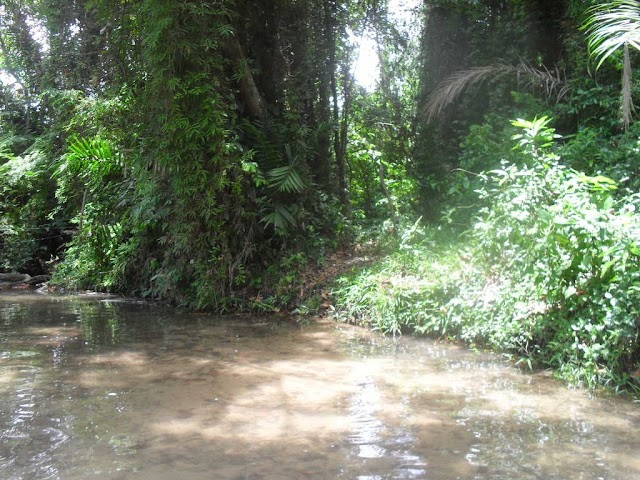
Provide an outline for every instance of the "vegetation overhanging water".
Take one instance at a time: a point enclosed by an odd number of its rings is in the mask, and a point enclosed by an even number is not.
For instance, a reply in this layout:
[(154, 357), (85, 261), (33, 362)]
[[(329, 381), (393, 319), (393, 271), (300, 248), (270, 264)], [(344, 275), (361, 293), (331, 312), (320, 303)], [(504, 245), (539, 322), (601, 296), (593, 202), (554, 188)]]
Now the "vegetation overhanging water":
[[(336, 308), (342, 318), (389, 332), (409, 332), (456, 339), (502, 351), (527, 368), (551, 368), (574, 384), (635, 393), (640, 389), (640, 148), (640, 124), (633, 121), (633, 98), (639, 90), (636, 51), (640, 41), (640, 3), (636, 0), (589, 1), (397, 0), (282, 0), (277, 2), (245, 0), (27, 1), (7, 0), (0, 7), (0, 289), (15, 272), (49, 280), (50, 287), (104, 291), (164, 301), (199, 311), (311, 312)], [(373, 243), (380, 262), (331, 282), (336, 257)], [(378, 58), (367, 88), (355, 82), (356, 50), (367, 38)]]

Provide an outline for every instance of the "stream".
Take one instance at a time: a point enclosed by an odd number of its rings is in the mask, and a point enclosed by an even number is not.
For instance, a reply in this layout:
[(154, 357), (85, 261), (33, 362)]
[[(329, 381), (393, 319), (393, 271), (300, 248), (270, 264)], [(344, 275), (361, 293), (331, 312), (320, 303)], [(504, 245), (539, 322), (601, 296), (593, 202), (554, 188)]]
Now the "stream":
[(516, 369), (498, 355), (476, 352), (451, 344), (410, 337), (384, 337), (363, 329), (326, 320), (301, 321), (234, 315), (224, 317), (181, 312), (151, 304), (123, 301), (98, 295), (56, 296), (24, 292), (1, 292), (0, 297), (0, 477), (4, 480), (76, 479), (155, 480), (431, 479), (436, 480), (471, 479), (640, 479), (640, 404), (624, 399), (570, 388), (544, 372), (533, 374)]

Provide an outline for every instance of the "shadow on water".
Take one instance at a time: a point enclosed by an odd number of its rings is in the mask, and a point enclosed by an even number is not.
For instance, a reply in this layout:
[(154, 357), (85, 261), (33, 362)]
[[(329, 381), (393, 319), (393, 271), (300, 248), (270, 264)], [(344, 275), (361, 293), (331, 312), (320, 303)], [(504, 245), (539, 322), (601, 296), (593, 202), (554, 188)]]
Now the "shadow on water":
[(68, 298), (2, 294), (0, 300), (0, 471), (7, 480), (30, 479), (313, 479), (629, 479), (640, 478), (639, 406), (614, 398), (591, 398), (586, 392), (572, 391), (542, 375), (525, 375), (490, 355), (473, 353), (459, 347), (411, 338), (384, 338), (359, 328), (325, 322), (304, 326), (288, 323), (274, 324), (262, 318), (237, 316), (219, 317), (179, 313), (153, 305), (118, 302), (107, 298)]

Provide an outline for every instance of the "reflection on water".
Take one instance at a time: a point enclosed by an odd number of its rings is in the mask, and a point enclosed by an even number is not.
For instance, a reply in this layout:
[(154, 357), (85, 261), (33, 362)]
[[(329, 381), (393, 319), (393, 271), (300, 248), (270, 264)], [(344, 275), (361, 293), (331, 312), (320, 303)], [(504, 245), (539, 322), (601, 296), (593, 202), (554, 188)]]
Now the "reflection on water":
[(499, 358), (443, 344), (409, 338), (383, 338), (361, 329), (324, 322), (309, 326), (239, 316), (223, 317), (182, 314), (155, 306), (126, 303), (98, 297), (66, 298), (4, 293), (0, 298), (0, 478), (9, 480), (74, 479), (230, 479), (365, 479), (640, 479), (640, 413), (638, 405), (615, 398), (592, 398), (585, 392), (570, 390), (540, 374), (527, 375), (504, 364)]
[[(357, 479), (392, 478), (410, 479), (425, 478), (426, 474), (426, 464), (420, 457), (411, 451), (416, 439), (411, 431), (385, 424), (378, 418), (377, 414), (382, 402), (379, 391), (372, 377), (365, 376), (356, 383), (356, 389), (352, 397), (351, 404), (348, 410), (348, 414), (351, 420), (353, 433), (347, 437), (354, 447), (351, 452), (351, 456), (363, 459), (357, 466), (358, 471), (365, 471), (371, 468), (384, 471), (392, 469), (385, 478), (378, 475), (357, 475)], [(365, 459), (382, 459), (385, 464), (384, 469), (377, 466), (375, 461), (370, 461)]]
[(348, 411), (354, 425), (353, 429), (354, 433), (349, 436), (349, 441), (357, 447), (355, 455), (362, 458), (380, 458), (385, 456), (386, 452), (385, 448), (380, 445), (380, 435), (383, 425), (375, 416), (380, 401), (378, 389), (371, 378), (366, 377), (357, 383), (357, 389), (353, 397), (351, 406)]

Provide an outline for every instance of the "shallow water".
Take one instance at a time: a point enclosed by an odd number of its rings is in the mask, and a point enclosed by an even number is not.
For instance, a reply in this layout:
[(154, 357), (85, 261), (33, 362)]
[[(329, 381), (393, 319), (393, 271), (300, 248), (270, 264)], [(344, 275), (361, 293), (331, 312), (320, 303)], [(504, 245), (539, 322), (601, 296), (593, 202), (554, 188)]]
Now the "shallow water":
[(68, 479), (180, 479), (360, 479), (640, 479), (640, 405), (616, 398), (599, 398), (582, 391), (572, 390), (542, 374), (529, 375), (509, 366), (496, 356), (476, 353), (451, 345), (410, 338), (383, 338), (365, 330), (326, 321), (307, 325), (240, 316), (220, 317), (180, 313), (147, 304), (125, 303), (97, 297), (56, 297), (4, 292), (0, 297), (0, 478), (9, 480)]

